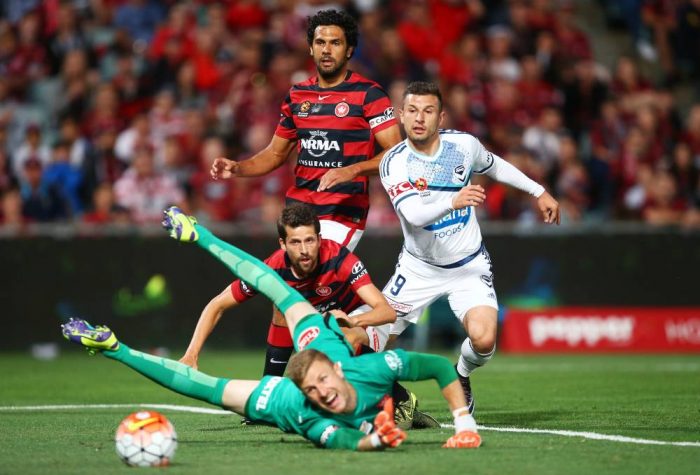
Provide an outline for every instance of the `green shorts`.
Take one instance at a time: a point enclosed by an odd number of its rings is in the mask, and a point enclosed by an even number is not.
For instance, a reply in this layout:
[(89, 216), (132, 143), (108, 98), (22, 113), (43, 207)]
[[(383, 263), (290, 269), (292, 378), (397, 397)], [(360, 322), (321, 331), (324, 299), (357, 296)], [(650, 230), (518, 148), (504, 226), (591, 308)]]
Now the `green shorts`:
[(345, 338), (341, 329), (338, 325), (336, 319), (329, 314), (325, 316), (317, 313), (304, 317), (295, 327), (293, 338), (295, 350), (300, 351), (304, 349), (314, 349), (322, 352), (328, 356), (333, 362), (349, 358), (354, 356), (353, 349)]

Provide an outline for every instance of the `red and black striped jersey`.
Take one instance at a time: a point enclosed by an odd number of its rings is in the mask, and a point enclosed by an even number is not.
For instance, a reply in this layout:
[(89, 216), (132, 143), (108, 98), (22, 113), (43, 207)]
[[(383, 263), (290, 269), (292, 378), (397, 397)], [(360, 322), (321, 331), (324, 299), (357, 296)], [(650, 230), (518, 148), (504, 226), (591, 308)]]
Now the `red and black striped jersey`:
[(320, 179), (328, 170), (354, 164), (373, 157), (375, 144), (374, 134), (396, 124), (393, 107), (385, 91), (377, 83), (349, 70), (345, 79), (340, 85), (329, 88), (320, 88), (317, 76), (292, 86), (281, 108), (281, 117), (275, 133), (279, 137), (297, 142), (298, 156), (295, 172), (295, 183), (287, 192), (287, 202), (304, 202), (315, 208), (319, 218), (337, 221), (354, 228), (364, 229), (369, 206), (368, 177), (361, 176), (348, 183), (337, 185), (324, 192), (316, 192)]
[[(319, 261), (317, 270), (310, 276), (304, 279), (298, 279), (292, 272), (290, 262), (285, 251), (279, 249), (265, 260), (265, 263), (278, 273), (288, 284), (299, 292), (321, 313), (329, 310), (338, 309), (349, 314), (364, 303), (356, 293), (358, 289), (372, 282), (367, 270), (359, 258), (346, 248), (331, 240), (322, 239), (319, 252)], [(257, 292), (241, 280), (234, 280), (230, 287), (234, 299), (240, 303), (254, 296)]]

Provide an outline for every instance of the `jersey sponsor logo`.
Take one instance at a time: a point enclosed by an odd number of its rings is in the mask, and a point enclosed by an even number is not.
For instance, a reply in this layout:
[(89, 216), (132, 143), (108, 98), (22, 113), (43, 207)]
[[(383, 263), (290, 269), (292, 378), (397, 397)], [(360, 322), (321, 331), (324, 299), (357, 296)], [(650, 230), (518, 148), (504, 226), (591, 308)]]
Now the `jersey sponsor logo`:
[(376, 117), (369, 120), (370, 128), (374, 128), (379, 125), (392, 119), (395, 117), (394, 112), (394, 107), (388, 107), (382, 115)]
[(269, 401), (270, 396), (274, 388), (282, 381), (282, 377), (272, 377), (265, 385), (262, 390), (256, 401), (255, 409), (260, 411), (266, 409)]
[(335, 108), (335, 115), (339, 118), (341, 118), (347, 116), (350, 110), (349, 106), (345, 101), (338, 103)]
[(397, 312), (402, 314), (406, 314), (410, 313), (413, 309), (413, 305), (400, 303), (388, 297), (384, 293), (384, 296), (388, 302), (391, 307)]
[(309, 344), (318, 337), (320, 333), (320, 329), (316, 326), (312, 326), (303, 331), (297, 340), (297, 345), (298, 351), (302, 350)]
[(305, 150), (312, 156), (317, 158), (321, 157), (330, 151), (333, 150), (340, 152), (340, 147), (337, 141), (327, 139), (328, 131), (314, 130), (310, 132), (310, 138), (301, 138), (301, 147)]
[(403, 193), (414, 189), (413, 185), (409, 181), (405, 181), (389, 187), (387, 191), (389, 195), (391, 200), (395, 199)]
[(391, 370), (395, 372), (400, 372), (403, 368), (403, 363), (400, 357), (395, 352), (390, 350), (385, 353), (384, 358), (386, 363)]
[(364, 276), (368, 274), (368, 273), (367, 269), (363, 269), (362, 271), (351, 280), (350, 285), (352, 285), (355, 283)]
[(307, 100), (301, 103), (300, 108), (298, 113), (298, 117), (302, 117), (303, 118), (308, 116), (309, 115), (309, 111), (311, 107), (311, 102)]
[(302, 159), (298, 159), (298, 164), (308, 167), (315, 168), (339, 168), (343, 167), (343, 163), (340, 161), (326, 161), (314, 160)]
[(456, 225), (464, 226), (468, 222), (471, 212), (471, 207), (455, 210), (446, 215), (439, 220), (432, 224), (424, 227), (423, 229), (430, 231), (436, 231)]
[(328, 296), (332, 293), (332, 289), (330, 287), (326, 286), (319, 286), (319, 287), (315, 289), (315, 291), (319, 296), (324, 297)]
[(252, 289), (243, 281), (240, 281), (240, 286), (242, 291), (246, 294), (250, 296), (252, 296), (254, 293)]
[(417, 189), (421, 192), (425, 191), (428, 187), (428, 183), (426, 179), (422, 177), (416, 180), (414, 185), (416, 189)]
[(364, 266), (362, 262), (360, 260), (353, 265), (352, 270), (351, 269), (352, 274), (357, 274), (361, 272), (364, 268)]
[(327, 442), (332, 434), (339, 429), (339, 426), (335, 425), (330, 425), (323, 431), (320, 437), (320, 443), (325, 446)]

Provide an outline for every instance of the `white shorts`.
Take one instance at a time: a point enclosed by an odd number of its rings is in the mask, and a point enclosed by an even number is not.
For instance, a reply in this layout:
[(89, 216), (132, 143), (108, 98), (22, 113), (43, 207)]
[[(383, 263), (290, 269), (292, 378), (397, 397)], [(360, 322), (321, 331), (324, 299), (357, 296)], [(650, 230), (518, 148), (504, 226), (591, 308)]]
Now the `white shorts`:
[(498, 309), (497, 298), (493, 283), (493, 275), (490, 256), (483, 246), (471, 261), (459, 267), (449, 269), (435, 266), (421, 261), (404, 250), (399, 257), (395, 272), (382, 291), (389, 303), (397, 311), (397, 319), (395, 323), (374, 327), (368, 327), (367, 331), (372, 349), (382, 352), (390, 335), (399, 335), (411, 324), (415, 324), (426, 307), (442, 296), (446, 296), (453, 314), (461, 321), (469, 310), (478, 306), (488, 306)]
[(320, 233), (323, 238), (332, 240), (344, 246), (352, 252), (356, 247), (360, 240), (365, 230), (350, 227), (335, 221), (327, 220), (320, 220)]

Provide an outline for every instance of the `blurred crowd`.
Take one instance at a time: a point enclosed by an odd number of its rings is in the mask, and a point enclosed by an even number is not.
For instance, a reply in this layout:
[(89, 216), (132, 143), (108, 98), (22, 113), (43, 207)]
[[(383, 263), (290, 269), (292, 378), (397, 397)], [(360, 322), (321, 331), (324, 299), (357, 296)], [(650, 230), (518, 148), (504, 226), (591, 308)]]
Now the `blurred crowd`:
[[(620, 14), (630, 35), (633, 55), (617, 57), (615, 64), (604, 65), (594, 55), (591, 37), (583, 31), (576, 1), (555, 0), (339, 0), (335, 2), (278, 0), (3, 0), (0, 21), (0, 226), (19, 228), (33, 222), (62, 222), (102, 224), (159, 222), (162, 208), (176, 203), (206, 222), (274, 222), (292, 178), (293, 159), (270, 175), (255, 179), (211, 180), (208, 170), (215, 157), (245, 159), (266, 146), (275, 130), (281, 104), (291, 84), (316, 73), (306, 45), (306, 17), (324, 8), (344, 8), (359, 19), (360, 42), (350, 67), (382, 84), (398, 108), (405, 85), (411, 80), (433, 80), (441, 83), (447, 115), (445, 127), (472, 132), (490, 149), (548, 187), (562, 204), (564, 222), (643, 221), (657, 225), (700, 226), (700, 103), (678, 104), (674, 94), (679, 86), (697, 83), (700, 73), (700, 0), (613, 0), (600, 3), (608, 15)], [(478, 212), (485, 220), (532, 221), (538, 219), (531, 199), (509, 188), (478, 177), (487, 189), (487, 202)], [(372, 180), (370, 227), (396, 225), (396, 219), (378, 180)], [(639, 64), (655, 67), (659, 77), (645, 77)]]

